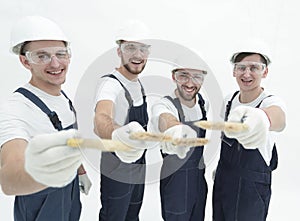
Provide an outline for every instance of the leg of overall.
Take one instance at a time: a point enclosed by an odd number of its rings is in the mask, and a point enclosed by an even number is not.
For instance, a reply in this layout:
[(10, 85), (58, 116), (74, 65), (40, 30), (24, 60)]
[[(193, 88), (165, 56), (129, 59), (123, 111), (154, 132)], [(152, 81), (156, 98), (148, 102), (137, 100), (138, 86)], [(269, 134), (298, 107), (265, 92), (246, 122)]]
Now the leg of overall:
[(222, 184), (221, 180), (220, 175), (217, 169), (213, 186), (212, 200), (213, 208), (213, 221), (225, 221), (225, 219), (222, 204)]
[(242, 178), (240, 182), (240, 188), (238, 197), (237, 208), (237, 220), (250, 221), (254, 220), (257, 221), (265, 221), (267, 216), (271, 193), (271, 189), (270, 184), (259, 183), (248, 180)]
[(79, 184), (78, 175), (74, 181), (73, 180), (72, 196), (70, 216), (69, 221), (78, 221), (80, 217), (82, 207), (80, 199), (80, 195)]
[[(207, 196), (208, 189), (206, 180), (204, 174), (204, 170), (199, 170), (197, 169), (199, 173), (198, 182), (197, 192), (193, 194), (196, 194), (197, 198), (196, 202), (192, 210), (192, 214), (190, 220), (191, 221), (204, 221), (205, 217), (205, 211)], [(198, 181), (194, 182), (197, 183), (197, 182)]]
[(130, 165), (131, 183), (131, 195), (130, 202), (126, 217), (126, 221), (138, 221), (139, 219), (139, 213), (142, 205), (144, 194), (145, 172), (146, 174), (145, 157), (145, 153), (144, 151), (144, 155), (138, 160), (133, 164)]
[(131, 184), (124, 183), (116, 181), (107, 177), (103, 175), (101, 175), (101, 204), (102, 206), (100, 210), (99, 216), (99, 220), (102, 221), (125, 221), (126, 216), (130, 202), (131, 194)]
[[(161, 180), (160, 185), (161, 200), (162, 208), (162, 215), (165, 221), (183, 221), (190, 220), (191, 210), (189, 210), (188, 205), (188, 173), (186, 169), (180, 169), (165, 179)], [(193, 199), (189, 203), (194, 203)]]
[(139, 219), (139, 213), (142, 205), (144, 193), (144, 184), (132, 184), (132, 189), (133, 187), (130, 203), (127, 214), (126, 219), (126, 221), (138, 221)]

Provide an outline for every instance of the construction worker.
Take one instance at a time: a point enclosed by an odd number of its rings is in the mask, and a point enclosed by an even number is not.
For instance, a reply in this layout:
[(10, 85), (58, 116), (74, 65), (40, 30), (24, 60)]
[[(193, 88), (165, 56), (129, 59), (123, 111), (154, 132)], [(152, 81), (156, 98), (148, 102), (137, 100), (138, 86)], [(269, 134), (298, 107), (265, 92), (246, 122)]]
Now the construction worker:
[(71, 56), (69, 41), (57, 24), (46, 18), (38, 16), (27, 16), (17, 21), (11, 30), (11, 51), (17, 55), (22, 65), (31, 72), (31, 77), (29, 82), (15, 91), (0, 107), (0, 134), (1, 160), (0, 181), (3, 192), (8, 195), (15, 195), (14, 216), (14, 221), (28, 221), (79, 220), (81, 211), (79, 183), (83, 186), (83, 190), (87, 194), (91, 185), (82, 165), (80, 151), (66, 146), (67, 139), (77, 136), (75, 111), (71, 101), (61, 89), (61, 85), (65, 82)]
[(261, 85), (262, 79), (266, 78), (268, 74), (268, 68), (271, 61), (267, 52), (267, 48), (264, 42), (254, 39), (244, 44), (244, 48), (233, 54), (230, 60), (233, 65), (233, 75), (236, 79), (240, 90), (226, 97), (223, 115), (225, 121), (232, 122), (242, 122), (247, 125), (248, 129), (243, 131), (237, 132), (225, 131), (222, 138), (220, 158), (216, 172), (213, 191), (213, 221), (235, 220), (248, 221), (265, 221), (267, 216), (271, 194), (271, 173), (277, 166), (277, 153), (275, 143), (276, 132), (282, 131), (285, 127), (285, 106), (282, 100), (278, 97), (267, 92)]
[[(175, 146), (170, 142), (161, 142), (161, 151), (163, 158), (163, 162), (161, 170), (160, 191), (162, 216), (165, 221), (204, 221), (205, 209), (207, 194), (207, 184), (204, 176), (205, 172), (205, 168), (203, 156), (203, 150), (204, 146), (190, 147)], [(199, 137), (204, 138), (206, 131), (193, 125), (194, 121), (206, 120), (206, 112), (209, 106), (199, 92), (205, 78), (207, 71), (202, 68), (179, 67), (172, 70), (172, 78), (177, 87), (172, 95), (164, 97), (156, 102), (152, 107), (152, 112), (151, 124), (156, 132), (161, 132), (174, 138), (195, 138)]]
[(146, 98), (144, 89), (138, 77), (142, 72), (145, 67), (150, 51), (150, 45), (146, 44), (143, 40), (149, 38), (149, 30), (142, 22), (135, 20), (128, 20), (118, 31), (116, 41), (118, 46), (117, 53), (121, 60), (120, 66), (114, 70), (108, 75), (102, 76), (96, 96), (96, 103), (94, 123), (94, 130), (97, 135), (102, 138), (111, 139), (121, 141), (135, 150), (128, 152), (116, 151), (113, 153), (102, 153), (101, 162), (101, 207), (99, 215), (99, 220), (104, 221), (108, 220), (111, 221), (139, 220), (139, 213), (143, 200), (145, 176), (145, 156), (147, 145), (144, 141), (136, 141), (129, 138), (130, 132), (146, 131), (147, 127), (148, 119)]

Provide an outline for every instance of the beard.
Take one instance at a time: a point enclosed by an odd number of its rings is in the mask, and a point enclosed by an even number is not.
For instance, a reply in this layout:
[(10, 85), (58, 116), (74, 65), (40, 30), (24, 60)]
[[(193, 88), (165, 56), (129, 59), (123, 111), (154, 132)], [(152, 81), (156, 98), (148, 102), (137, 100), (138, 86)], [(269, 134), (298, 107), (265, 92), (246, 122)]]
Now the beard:
[(141, 69), (135, 69), (131, 68), (129, 64), (130, 60), (127, 62), (125, 62), (125, 60), (123, 56), (121, 56), (121, 58), (122, 64), (129, 73), (136, 75), (140, 74), (144, 69), (146, 65), (146, 61), (145, 63), (142, 67)]
[(123, 65), (128, 72), (132, 74), (137, 75), (139, 74), (144, 70), (145, 66), (146, 65), (142, 66), (143, 67), (139, 70), (135, 70), (131, 68), (130, 67), (128, 64), (125, 64)]
[(181, 86), (177, 85), (177, 90), (179, 95), (183, 100), (188, 101), (193, 101), (196, 97), (196, 96), (199, 91), (200, 90), (194, 90), (196, 91), (192, 94), (190, 95), (189, 93), (188, 95), (184, 93), (183, 88), (182, 90)]

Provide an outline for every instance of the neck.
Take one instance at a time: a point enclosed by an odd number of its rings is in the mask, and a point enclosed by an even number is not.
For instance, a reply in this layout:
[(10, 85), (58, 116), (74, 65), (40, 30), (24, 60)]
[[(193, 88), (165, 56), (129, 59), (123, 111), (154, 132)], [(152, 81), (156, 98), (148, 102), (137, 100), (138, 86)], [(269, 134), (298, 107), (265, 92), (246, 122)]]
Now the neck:
[(260, 87), (256, 89), (251, 91), (242, 91), (241, 90), (239, 99), (241, 103), (249, 103), (253, 101), (260, 96), (260, 95), (263, 91), (264, 89)]
[(127, 70), (124, 66), (120, 66), (122, 67), (117, 68), (117, 71), (121, 73), (125, 78), (131, 81), (139, 79), (138, 78), (138, 74), (133, 74)]
[(61, 86), (59, 85), (49, 85), (37, 84), (32, 80), (31, 79), (29, 83), (33, 86), (45, 92), (46, 93), (47, 93), (54, 96), (59, 96), (61, 93)]

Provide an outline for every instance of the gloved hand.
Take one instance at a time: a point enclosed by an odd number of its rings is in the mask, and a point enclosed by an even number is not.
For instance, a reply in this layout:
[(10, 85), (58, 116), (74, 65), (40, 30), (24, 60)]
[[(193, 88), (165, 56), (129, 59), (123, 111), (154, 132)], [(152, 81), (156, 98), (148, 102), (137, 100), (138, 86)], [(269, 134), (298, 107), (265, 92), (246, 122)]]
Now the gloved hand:
[(113, 131), (112, 136), (112, 140), (116, 140), (120, 141), (133, 149), (132, 151), (115, 151), (116, 155), (124, 162), (126, 163), (130, 163), (134, 162), (140, 158), (143, 155), (144, 151), (147, 147), (147, 145), (145, 141), (135, 140), (129, 138), (131, 132), (145, 132), (144, 128), (137, 122), (133, 121)]
[(77, 173), (77, 170), (81, 164), (81, 154), (79, 149), (75, 148), (68, 147), (66, 144), (68, 138), (73, 138), (77, 136), (77, 131), (73, 129), (69, 130), (61, 131), (49, 134), (38, 135), (32, 138), (28, 143), (25, 153), (25, 170), (38, 182), (47, 186), (56, 187), (62, 187), (70, 183), (75, 177)]
[(249, 126), (247, 130), (240, 132), (228, 132), (224, 131), (225, 135), (230, 138), (234, 138), (238, 140), (245, 148), (250, 149), (254, 149), (265, 146), (267, 141), (267, 134), (269, 130), (270, 124), (268, 117), (264, 111), (260, 109), (246, 106), (238, 106), (232, 111), (228, 117), (228, 121), (235, 122), (242, 122)]
[[(197, 136), (197, 132), (187, 125), (177, 125), (167, 129), (164, 133), (166, 135), (173, 137), (174, 139), (179, 138), (196, 138)], [(185, 158), (187, 153), (190, 149), (189, 147), (176, 146), (174, 145), (170, 142), (162, 142), (161, 145), (162, 152), (168, 154), (175, 154), (180, 158), (182, 159)]]
[(89, 178), (86, 173), (78, 176), (79, 178), (79, 185), (80, 191), (86, 195), (88, 195), (90, 189), (92, 185), (92, 184)]

